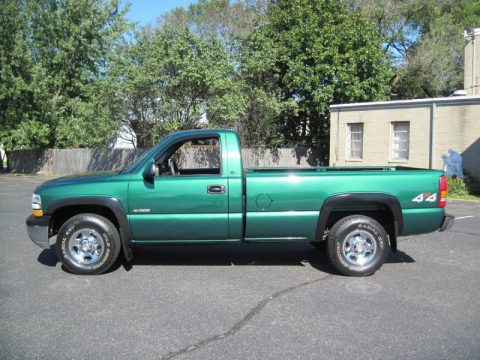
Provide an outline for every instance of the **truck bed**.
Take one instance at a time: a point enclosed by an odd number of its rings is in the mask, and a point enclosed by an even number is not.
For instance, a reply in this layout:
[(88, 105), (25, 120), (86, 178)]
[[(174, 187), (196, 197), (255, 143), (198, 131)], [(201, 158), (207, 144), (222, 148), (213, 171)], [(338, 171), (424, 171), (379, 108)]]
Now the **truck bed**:
[[(330, 196), (352, 194), (381, 194), (398, 199), (406, 225), (400, 231), (401, 235), (430, 232), (438, 228), (443, 217), (443, 209), (437, 207), (439, 181), (442, 171), (394, 166), (380, 166), (376, 167), (323, 167), (301, 168), (249, 168), (245, 170), (246, 196), (246, 240), (256, 241), (268, 237), (278, 239), (283, 234), (290, 234), (290, 240), (311, 241), (315, 238), (315, 232), (320, 209)], [(372, 211), (385, 211), (384, 206), (373, 201), (368, 204), (362, 201), (362, 209)], [(357, 210), (358, 205), (353, 202), (344, 204), (338, 211), (350, 211)]]

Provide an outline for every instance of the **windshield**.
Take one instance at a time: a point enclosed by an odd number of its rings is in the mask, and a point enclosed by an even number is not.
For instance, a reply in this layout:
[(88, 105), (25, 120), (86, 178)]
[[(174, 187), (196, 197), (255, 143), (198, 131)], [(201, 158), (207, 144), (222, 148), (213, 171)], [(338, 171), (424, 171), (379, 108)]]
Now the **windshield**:
[(162, 143), (170, 137), (171, 136), (168, 136), (163, 139), (158, 144), (151, 148), (146, 150), (138, 157), (129, 162), (126, 163), (119, 172), (120, 174), (127, 173), (132, 173), (138, 170), (139, 167), (143, 164), (145, 160), (154, 154)]

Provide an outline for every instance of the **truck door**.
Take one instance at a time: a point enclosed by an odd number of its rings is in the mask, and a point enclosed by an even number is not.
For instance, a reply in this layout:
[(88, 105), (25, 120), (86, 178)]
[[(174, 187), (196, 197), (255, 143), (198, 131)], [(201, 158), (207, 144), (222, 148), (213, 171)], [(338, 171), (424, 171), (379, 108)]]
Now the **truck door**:
[(158, 173), (152, 181), (146, 181), (142, 178), (131, 181), (129, 189), (129, 215), (133, 238), (137, 241), (219, 241), (228, 239), (228, 226), (229, 198), (228, 179), (222, 168), (220, 136), (192, 139), (174, 144), (168, 151), (157, 160)]

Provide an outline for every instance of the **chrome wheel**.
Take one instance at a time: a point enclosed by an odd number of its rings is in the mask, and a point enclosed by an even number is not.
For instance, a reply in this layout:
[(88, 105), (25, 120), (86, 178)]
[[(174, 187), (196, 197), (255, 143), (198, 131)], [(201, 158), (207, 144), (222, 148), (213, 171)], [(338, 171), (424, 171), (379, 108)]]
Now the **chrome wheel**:
[(71, 236), (69, 240), (68, 247), (69, 254), (73, 260), (82, 265), (88, 265), (96, 263), (102, 256), (105, 250), (105, 244), (103, 239), (97, 231), (87, 228), (86, 228), (75, 231)]
[(363, 266), (370, 262), (375, 256), (377, 248), (376, 242), (373, 236), (368, 232), (364, 230), (355, 230), (346, 236), (342, 246), (344, 258), (350, 263), (354, 265)]

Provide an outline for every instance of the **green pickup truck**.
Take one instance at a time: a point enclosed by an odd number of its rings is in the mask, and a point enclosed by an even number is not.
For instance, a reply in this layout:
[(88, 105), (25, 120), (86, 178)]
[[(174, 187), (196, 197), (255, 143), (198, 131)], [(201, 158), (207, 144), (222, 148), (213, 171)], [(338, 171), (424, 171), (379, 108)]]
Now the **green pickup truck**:
[(442, 171), (387, 166), (383, 167), (243, 168), (238, 135), (232, 130), (193, 130), (173, 133), (138, 158), (134, 163), (115, 173), (62, 178), (46, 182), (36, 188), (32, 197), (33, 214), (26, 221), (28, 234), (32, 241), (43, 248), (50, 248), (50, 240), (54, 238), (58, 256), (65, 268), (76, 274), (98, 274), (104, 272), (114, 264), (122, 249), (127, 262), (133, 258), (133, 247), (139, 245), (244, 242), (309, 242), (326, 251), (333, 267), (343, 274), (354, 276), (362, 276), (374, 273), (385, 261), (391, 249), (396, 252), (398, 236), (443, 231), (453, 226), (454, 217), (445, 214), (447, 191), (446, 179)]

